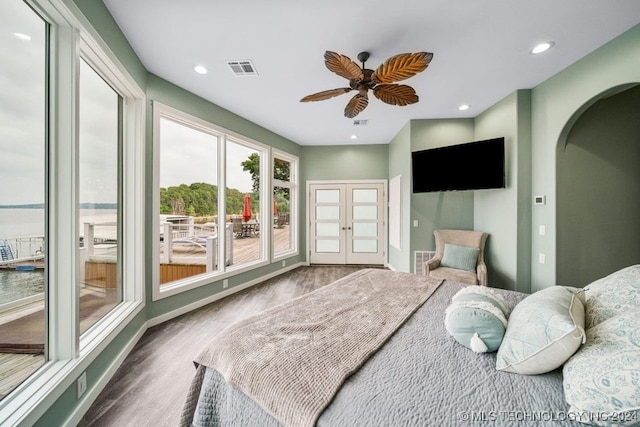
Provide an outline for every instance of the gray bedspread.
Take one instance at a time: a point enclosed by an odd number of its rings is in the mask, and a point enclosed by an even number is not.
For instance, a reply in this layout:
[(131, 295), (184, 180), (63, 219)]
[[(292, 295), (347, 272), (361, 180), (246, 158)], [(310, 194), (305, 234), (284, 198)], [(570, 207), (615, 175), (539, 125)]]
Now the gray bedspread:
[[(354, 374), (347, 380), (317, 421), (317, 426), (443, 426), (476, 425), (509, 426), (516, 425), (581, 426), (565, 417), (568, 406), (564, 400), (561, 371), (557, 370), (549, 374), (529, 376), (500, 372), (495, 370), (495, 353), (477, 354), (457, 343), (446, 331), (444, 325), (444, 311), (453, 296), (463, 285), (446, 281), (381, 348)], [(247, 396), (225, 382), (224, 378), (215, 370), (200, 366), (197, 370), (192, 393), (186, 398), (183, 420), (193, 417), (192, 426), (280, 426), (278, 422)], [(511, 308), (526, 295), (508, 291), (502, 291)]]

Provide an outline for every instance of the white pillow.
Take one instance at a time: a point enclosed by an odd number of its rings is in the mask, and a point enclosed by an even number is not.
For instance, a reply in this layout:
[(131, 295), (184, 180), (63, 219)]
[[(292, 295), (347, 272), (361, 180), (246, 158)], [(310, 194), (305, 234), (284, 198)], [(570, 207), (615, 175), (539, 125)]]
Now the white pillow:
[(566, 402), (572, 405), (569, 412), (573, 419), (586, 423), (606, 426), (613, 425), (636, 425), (640, 420), (640, 314), (636, 311), (623, 314), (609, 319), (587, 330), (587, 343), (565, 363), (563, 370), (563, 384)]
[(634, 265), (615, 272), (601, 279), (595, 281), (585, 287), (586, 304), (585, 319), (585, 327), (588, 329), (610, 318), (624, 313), (628, 311), (635, 311), (640, 304), (640, 265)]
[(581, 289), (554, 286), (542, 290), (527, 297), (514, 308), (510, 316), (506, 332), (497, 354), (496, 369), (508, 372), (531, 375), (549, 372), (561, 366), (585, 341), (584, 322), (584, 296)]

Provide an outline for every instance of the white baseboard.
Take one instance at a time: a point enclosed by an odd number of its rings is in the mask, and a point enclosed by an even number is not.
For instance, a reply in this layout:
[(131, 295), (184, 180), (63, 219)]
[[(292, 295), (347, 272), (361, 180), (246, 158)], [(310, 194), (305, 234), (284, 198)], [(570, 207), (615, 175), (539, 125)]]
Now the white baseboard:
[(387, 264), (386, 266), (389, 270), (393, 271), (397, 271), (397, 269), (393, 266), (391, 264)]
[(79, 405), (75, 409), (65, 423), (64, 426), (77, 426), (83, 417), (101, 393), (137, 343), (142, 337), (148, 328), (147, 322), (145, 322), (109, 366), (97, 382), (94, 387), (87, 391), (81, 400)]
[(226, 290), (201, 300), (192, 303), (172, 311), (147, 320), (147, 327), (152, 327), (179, 316), (228, 296), (253, 286), (264, 281), (282, 274), (286, 272), (305, 265), (303, 261), (280, 269), (274, 272)]

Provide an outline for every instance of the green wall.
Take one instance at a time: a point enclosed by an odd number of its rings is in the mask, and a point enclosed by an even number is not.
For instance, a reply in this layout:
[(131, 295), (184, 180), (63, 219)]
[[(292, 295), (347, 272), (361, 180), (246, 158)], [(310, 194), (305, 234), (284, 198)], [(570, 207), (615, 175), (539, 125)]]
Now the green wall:
[[(410, 195), (411, 210), (408, 224), (410, 228), (410, 238), (409, 271), (413, 272), (414, 265), (414, 250), (435, 250), (435, 243), (434, 230), (445, 228), (473, 230), (474, 206), (474, 191), (453, 191), (453, 192), (419, 193)], [(411, 152), (432, 148), (469, 142), (473, 140), (473, 119), (425, 119), (411, 121), (410, 134), (410, 148)], [(411, 186), (410, 173), (407, 178), (407, 184)], [(456, 173), (454, 164), (451, 173)], [(418, 227), (414, 226), (414, 221), (418, 221)], [(430, 166), (424, 165), (425, 169)]]
[(530, 293), (531, 192), (530, 90), (522, 90), (513, 93), (475, 118), (474, 139), (479, 140), (505, 136), (505, 160), (506, 188), (475, 191), (474, 208), (474, 229), (489, 233), (485, 250), (489, 284), (494, 287)]
[[(640, 82), (640, 24), (625, 33), (536, 87), (532, 91), (532, 195), (546, 195), (547, 203), (542, 206), (534, 206), (532, 213), (532, 290), (536, 291), (556, 284), (556, 236), (557, 232), (556, 219), (557, 206), (556, 183), (556, 147), (560, 144), (564, 144), (569, 131), (579, 116), (599, 99), (610, 94), (621, 86)], [(540, 224), (546, 226), (546, 234), (542, 237), (535, 232)], [(540, 264), (537, 258), (540, 253), (545, 254), (546, 260), (545, 264)], [(604, 247), (601, 250), (617, 250), (616, 248)]]
[(376, 145), (355, 145), (349, 146), (339, 145), (323, 146), (302, 146), (301, 151), (304, 165), (301, 169), (301, 174), (304, 181), (313, 180), (343, 180), (366, 179), (386, 179), (388, 175), (388, 158), (389, 146), (384, 144)]
[(401, 177), (401, 185), (400, 230), (401, 236), (399, 249), (388, 246), (388, 266), (394, 270), (407, 272), (411, 271), (411, 231), (410, 227), (411, 205), (411, 122), (408, 122), (391, 141), (389, 145), (388, 168), (388, 178)]
[(559, 144), (557, 152), (557, 279), (560, 284), (580, 287), (621, 268), (640, 262), (640, 167), (640, 85), (611, 97), (600, 100), (583, 113), (568, 134), (566, 146)]

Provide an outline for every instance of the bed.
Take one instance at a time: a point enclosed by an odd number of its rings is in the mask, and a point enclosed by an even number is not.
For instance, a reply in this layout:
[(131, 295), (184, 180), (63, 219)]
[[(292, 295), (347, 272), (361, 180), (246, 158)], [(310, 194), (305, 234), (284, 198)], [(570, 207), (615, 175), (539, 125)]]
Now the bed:
[[(348, 376), (317, 419), (316, 426), (427, 425), (483, 425), (510, 426), (517, 422), (521, 425), (582, 426), (567, 415), (569, 407), (564, 399), (562, 370), (558, 369), (542, 375), (521, 375), (496, 370), (496, 353), (475, 353), (461, 345), (447, 333), (444, 322), (445, 310), (454, 295), (467, 285), (444, 280), (433, 292), (401, 325), (353, 374)], [(259, 403), (228, 382), (219, 371), (203, 364), (196, 364), (196, 374), (184, 406), (181, 426), (278, 426), (282, 424)], [(416, 280), (416, 275), (379, 270), (375, 272), (377, 282), (382, 280), (389, 283)], [(528, 295), (511, 291), (495, 290), (503, 296), (510, 309)], [(351, 275), (337, 282), (350, 282)]]

